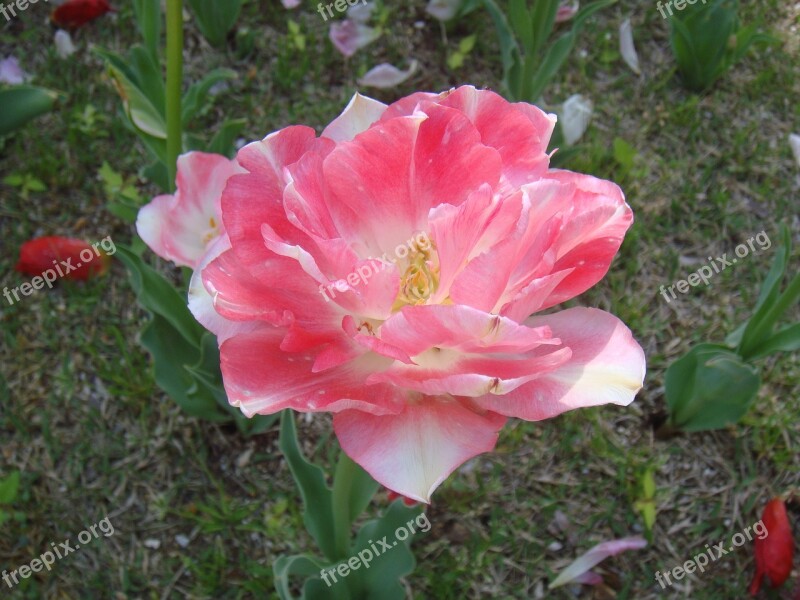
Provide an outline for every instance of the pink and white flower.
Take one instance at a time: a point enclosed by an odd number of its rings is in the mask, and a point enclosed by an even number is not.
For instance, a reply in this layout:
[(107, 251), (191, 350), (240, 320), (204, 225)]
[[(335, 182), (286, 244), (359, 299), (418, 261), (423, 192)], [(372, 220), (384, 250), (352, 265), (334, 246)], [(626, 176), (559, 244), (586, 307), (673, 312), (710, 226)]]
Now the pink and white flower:
[[(207, 308), (200, 321), (221, 337), (221, 364), (228, 400), (249, 416), (290, 408), (302, 412), (331, 412), (341, 448), (384, 486), (415, 501), (429, 502), (432, 493), (458, 465), (493, 448), (507, 417), (542, 420), (576, 408), (606, 404), (628, 405), (641, 387), (645, 369), (644, 354), (626, 326), (611, 314), (590, 307), (540, 313), (587, 290), (605, 275), (633, 218), (620, 189), (610, 181), (550, 168), (546, 149), (557, 118), (525, 103), (510, 104), (495, 93), (466, 86), (440, 94), (416, 93), (388, 106), (358, 94), (318, 138), (310, 127), (290, 126), (242, 148), (219, 201), (226, 236), (209, 248), (200, 228), (191, 253), (206, 289)], [(157, 230), (157, 252), (186, 257), (174, 249), (191, 226), (168, 217)], [(380, 257), (393, 257), (364, 284), (347, 279)], [(405, 241), (424, 233), (433, 245), (399, 252)], [(185, 172), (179, 194), (193, 177)]]

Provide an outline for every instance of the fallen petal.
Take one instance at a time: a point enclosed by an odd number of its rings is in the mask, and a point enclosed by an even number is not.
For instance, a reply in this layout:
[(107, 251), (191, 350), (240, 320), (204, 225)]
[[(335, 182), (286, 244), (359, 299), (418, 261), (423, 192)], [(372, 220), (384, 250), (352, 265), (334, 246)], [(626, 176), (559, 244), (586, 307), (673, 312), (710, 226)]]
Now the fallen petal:
[(30, 76), (22, 70), (16, 57), (10, 56), (0, 62), (0, 83), (6, 83), (12, 85), (16, 85), (24, 83), (31, 78)]
[(575, 94), (566, 100), (562, 108), (560, 116), (560, 121), (566, 145), (573, 145), (582, 137), (586, 130), (591, 119), (593, 108), (593, 103), (588, 99), (579, 94)]
[(347, 57), (354, 55), (356, 51), (372, 42), (382, 34), (379, 28), (373, 28), (349, 19), (331, 24), (329, 35), (332, 42), (340, 53)]
[(642, 549), (647, 546), (647, 542), (639, 536), (635, 536), (616, 540), (600, 543), (572, 563), (549, 585), (550, 589), (561, 586), (574, 581), (578, 578), (582, 578), (582, 582), (587, 581), (586, 573), (595, 566), (607, 558), (628, 550)]
[(572, 1), (568, 1), (562, 2), (557, 11), (555, 20), (557, 24), (571, 19), (578, 11), (581, 3), (577, 0)]
[(417, 71), (418, 63), (416, 60), (412, 60), (408, 69), (403, 72), (389, 63), (383, 63), (373, 68), (358, 80), (358, 85), (366, 87), (373, 87), (385, 89), (394, 87), (402, 83), (412, 76)]
[(462, 4), (462, 0), (430, 0), (426, 7), (426, 11), (439, 21), (448, 21), (454, 18), (458, 12)]
[(624, 61), (637, 75), (641, 75), (641, 71), (639, 65), (639, 58), (634, 46), (631, 22), (629, 18), (624, 20), (619, 27), (620, 45), (620, 51)]
[(70, 34), (67, 31), (59, 29), (55, 34), (54, 39), (57, 53), (60, 58), (67, 58), (76, 52), (76, 48), (72, 41)]
[(789, 134), (789, 143), (796, 162), (799, 168), (800, 166), (800, 135), (794, 134)]
[(299, 6), (301, 2), (301, 0), (282, 0), (282, 3), (285, 9), (293, 9)]

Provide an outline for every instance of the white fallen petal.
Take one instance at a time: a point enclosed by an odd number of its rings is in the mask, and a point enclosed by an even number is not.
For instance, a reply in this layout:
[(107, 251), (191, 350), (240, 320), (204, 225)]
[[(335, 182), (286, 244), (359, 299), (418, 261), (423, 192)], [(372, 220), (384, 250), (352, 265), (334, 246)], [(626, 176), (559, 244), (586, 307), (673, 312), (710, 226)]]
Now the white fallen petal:
[(359, 86), (381, 88), (385, 89), (394, 87), (405, 81), (415, 73), (419, 63), (415, 60), (412, 60), (409, 67), (406, 71), (402, 71), (392, 65), (387, 63), (383, 63), (369, 70), (363, 77), (358, 80)]
[(800, 166), (800, 135), (794, 134), (789, 134), (789, 143), (793, 153), (796, 162), (799, 168)]
[(458, 12), (462, 4), (462, 0), (430, 0), (426, 7), (426, 11), (439, 21), (448, 21), (454, 18)]
[(620, 52), (625, 62), (637, 75), (641, 75), (638, 55), (635, 49), (630, 18), (624, 20), (619, 27), (620, 47)]
[(59, 29), (55, 32), (54, 41), (57, 53), (60, 58), (67, 58), (76, 52), (77, 49), (73, 43), (70, 35), (67, 31)]
[(372, 1), (367, 3), (358, 3), (350, 7), (347, 11), (347, 18), (348, 18), (358, 23), (366, 24), (370, 19), (375, 8), (375, 5)]
[(574, 94), (565, 101), (559, 116), (559, 118), (566, 145), (573, 145), (582, 137), (590, 122), (593, 110), (593, 103), (588, 99), (579, 94)]
[(292, 9), (297, 7), (301, 4), (301, 0), (282, 0), (282, 3), (285, 9)]
[(570, 20), (578, 11), (580, 7), (580, 3), (579, 0), (565, 0), (561, 2), (557, 12), (555, 20), (557, 24), (563, 22)]
[(585, 575), (589, 570), (607, 558), (628, 550), (641, 549), (647, 546), (646, 540), (638, 536), (600, 543), (581, 556), (560, 573), (558, 577), (549, 585), (550, 589), (561, 586), (574, 581), (579, 578), (581, 582), (597, 584), (597, 576)]

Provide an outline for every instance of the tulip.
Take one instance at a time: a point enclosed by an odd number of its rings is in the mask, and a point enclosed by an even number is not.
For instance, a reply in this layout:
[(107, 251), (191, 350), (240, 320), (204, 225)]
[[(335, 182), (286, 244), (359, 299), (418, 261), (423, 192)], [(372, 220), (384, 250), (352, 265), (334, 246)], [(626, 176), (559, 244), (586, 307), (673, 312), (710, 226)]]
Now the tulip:
[(763, 578), (767, 577), (771, 588), (779, 588), (788, 578), (792, 569), (794, 546), (792, 533), (784, 502), (777, 498), (770, 501), (766, 506), (762, 515), (762, 521), (767, 531), (767, 535), (762, 538), (756, 538), (754, 543), (756, 563), (756, 573), (749, 589), (750, 594), (754, 596), (758, 594)]
[(110, 259), (98, 249), (79, 239), (54, 236), (37, 238), (24, 243), (20, 250), (20, 260), (14, 268), (18, 271), (31, 276), (38, 276), (49, 270), (60, 271), (64, 278), (77, 281), (85, 281), (91, 278), (102, 275), (108, 270)]

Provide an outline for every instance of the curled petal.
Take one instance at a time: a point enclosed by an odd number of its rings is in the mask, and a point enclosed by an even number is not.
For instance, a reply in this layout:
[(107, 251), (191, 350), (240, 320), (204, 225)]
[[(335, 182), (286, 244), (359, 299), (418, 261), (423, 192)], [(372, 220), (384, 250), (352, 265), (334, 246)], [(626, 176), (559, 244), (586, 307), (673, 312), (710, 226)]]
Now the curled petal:
[(588, 127), (593, 111), (593, 103), (588, 99), (579, 94), (571, 95), (564, 103), (561, 113), (561, 117), (560, 121), (566, 145), (572, 145), (579, 141)]
[(639, 58), (635, 49), (631, 23), (629, 17), (621, 23), (619, 28), (620, 44), (620, 52), (625, 62), (637, 75), (641, 75), (641, 71), (639, 65)]
[(329, 32), (329, 38), (340, 53), (347, 57), (354, 55), (360, 49), (377, 39), (381, 34), (381, 30), (350, 19), (345, 20), (332, 23)]

